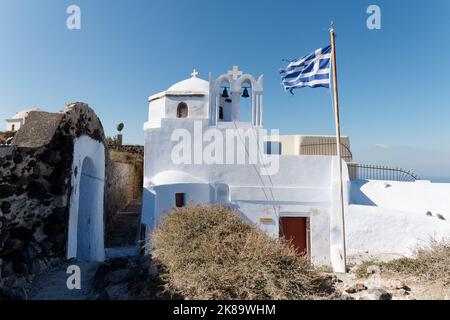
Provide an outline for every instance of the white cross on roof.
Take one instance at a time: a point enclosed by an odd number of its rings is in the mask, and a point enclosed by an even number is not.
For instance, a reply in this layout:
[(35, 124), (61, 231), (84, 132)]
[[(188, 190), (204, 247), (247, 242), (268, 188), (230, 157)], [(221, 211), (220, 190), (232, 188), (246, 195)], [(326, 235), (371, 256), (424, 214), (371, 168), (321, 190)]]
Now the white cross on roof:
[(198, 74), (198, 73), (195, 68), (194, 68), (192, 73), (191, 74), (192, 77), (196, 78)]
[(233, 79), (237, 80), (239, 76), (242, 76), (243, 72), (238, 70), (238, 66), (233, 66), (232, 70), (229, 70), (228, 73), (230, 75), (232, 75)]

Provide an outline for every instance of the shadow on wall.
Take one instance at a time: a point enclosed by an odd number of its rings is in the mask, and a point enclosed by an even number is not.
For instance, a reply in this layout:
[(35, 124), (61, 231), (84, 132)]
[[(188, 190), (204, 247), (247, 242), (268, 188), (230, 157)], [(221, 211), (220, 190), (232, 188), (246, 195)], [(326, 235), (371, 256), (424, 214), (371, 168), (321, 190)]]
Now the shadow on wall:
[(377, 206), (371, 199), (366, 196), (362, 190), (361, 190), (363, 186), (369, 182), (368, 180), (353, 180), (352, 182), (351, 180), (350, 197), (350, 204), (364, 205), (367, 206)]

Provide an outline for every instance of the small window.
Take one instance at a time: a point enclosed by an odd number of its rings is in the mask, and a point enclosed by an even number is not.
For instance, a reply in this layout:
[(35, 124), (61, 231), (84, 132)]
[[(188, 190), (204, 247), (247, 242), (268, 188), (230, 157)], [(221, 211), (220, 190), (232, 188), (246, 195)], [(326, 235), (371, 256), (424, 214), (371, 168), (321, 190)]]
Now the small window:
[(188, 115), (188, 107), (186, 103), (184, 102), (182, 102), (178, 104), (177, 111), (177, 118), (186, 118)]
[(15, 131), (15, 126), (16, 125), (12, 124), (11, 131)]
[(220, 106), (219, 109), (219, 119), (222, 120), (224, 119), (224, 114), (223, 107)]
[(185, 207), (185, 193), (176, 193), (175, 196), (176, 207)]
[(269, 154), (280, 155), (282, 154), (282, 146), (281, 142), (275, 141), (266, 141), (264, 147), (265, 145), (265, 154)]

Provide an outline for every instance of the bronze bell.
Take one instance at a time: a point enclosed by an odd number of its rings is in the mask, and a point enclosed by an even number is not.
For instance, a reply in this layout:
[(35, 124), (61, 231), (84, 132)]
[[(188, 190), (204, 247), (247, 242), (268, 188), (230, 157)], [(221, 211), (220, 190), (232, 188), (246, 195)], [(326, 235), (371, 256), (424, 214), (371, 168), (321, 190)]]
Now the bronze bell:
[(222, 97), (227, 98), (229, 97), (229, 95), (226, 87), (225, 87), (222, 94)]
[(245, 86), (242, 96), (244, 98), (248, 98), (249, 97), (249, 93), (247, 88)]

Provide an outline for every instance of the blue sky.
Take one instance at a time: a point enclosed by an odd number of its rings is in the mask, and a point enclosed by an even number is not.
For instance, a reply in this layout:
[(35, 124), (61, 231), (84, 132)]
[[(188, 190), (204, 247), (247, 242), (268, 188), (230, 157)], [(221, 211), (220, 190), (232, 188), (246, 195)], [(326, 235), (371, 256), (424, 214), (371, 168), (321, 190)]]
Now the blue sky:
[[(210, 71), (215, 77), (237, 65), (246, 72), (265, 75), (265, 127), (279, 128), (282, 134), (334, 134), (333, 110), (327, 89), (300, 89), (292, 97), (281, 88), (278, 71), (283, 65), (282, 58), (297, 58), (329, 43), (328, 25), (333, 18), (337, 31), (337, 48), (342, 134), (350, 136), (354, 158), (359, 162), (397, 166), (412, 169), (422, 177), (440, 181), (450, 181), (450, 71), (448, 22), (450, 18), (450, 1), (300, 1), (209, 1), (205, 0), (173, 1), (27, 0), (0, 0), (0, 122), (23, 108), (36, 107), (49, 111), (59, 111), (67, 102), (80, 101), (89, 103), (101, 118), (107, 134), (115, 135), (115, 123), (125, 122), (125, 143), (143, 143), (142, 127), (147, 118), (147, 96), (165, 89), (174, 83), (189, 77), (194, 66), (205, 79)], [(366, 26), (366, 9), (371, 3), (381, 6), (382, 30), (369, 30)], [(80, 5), (82, 17), (81, 30), (67, 30), (66, 25), (66, 7), (72, 4)]]

